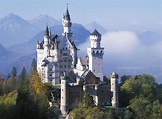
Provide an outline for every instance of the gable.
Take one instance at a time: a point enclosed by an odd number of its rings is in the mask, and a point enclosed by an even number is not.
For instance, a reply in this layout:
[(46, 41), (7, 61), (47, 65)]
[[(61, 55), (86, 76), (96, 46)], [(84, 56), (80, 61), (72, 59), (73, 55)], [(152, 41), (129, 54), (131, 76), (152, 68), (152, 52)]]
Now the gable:
[(89, 70), (87, 71), (86, 71), (81, 75), (83, 76), (81, 76), (84, 81), (84, 84), (99, 84), (100, 80)]

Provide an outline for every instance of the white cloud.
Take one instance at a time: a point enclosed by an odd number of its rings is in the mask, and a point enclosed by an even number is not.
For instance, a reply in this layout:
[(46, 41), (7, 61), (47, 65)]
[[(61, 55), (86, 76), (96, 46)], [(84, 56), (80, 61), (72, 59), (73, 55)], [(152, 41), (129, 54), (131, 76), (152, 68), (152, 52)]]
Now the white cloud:
[[(126, 31), (115, 31), (113, 32), (107, 32), (106, 34), (102, 35), (101, 46), (102, 48), (102, 45), (105, 49), (104, 60), (103, 68), (106, 75), (110, 73), (114, 70), (121, 74), (119, 75), (128, 74), (133, 74), (146, 73), (154, 75), (154, 76), (159, 78), (159, 76), (161, 77), (160, 73), (162, 70), (162, 41), (159, 41), (153, 44), (148, 46), (142, 43), (135, 33), (134, 32)], [(90, 41), (88, 38), (87, 41), (84, 43), (78, 46), (81, 50), (79, 51), (79, 55), (85, 56), (87, 53), (86, 54), (87, 47), (90, 47)]]
[(116, 32), (107, 32), (107, 33), (103, 35), (101, 44), (105, 47), (105, 52), (111, 53), (115, 55), (120, 55), (120, 54), (124, 55), (128, 55), (133, 52), (136, 47), (138, 47), (139, 43), (139, 41), (136, 35), (137, 34), (132, 33), (134, 32), (124, 31), (118, 31)]

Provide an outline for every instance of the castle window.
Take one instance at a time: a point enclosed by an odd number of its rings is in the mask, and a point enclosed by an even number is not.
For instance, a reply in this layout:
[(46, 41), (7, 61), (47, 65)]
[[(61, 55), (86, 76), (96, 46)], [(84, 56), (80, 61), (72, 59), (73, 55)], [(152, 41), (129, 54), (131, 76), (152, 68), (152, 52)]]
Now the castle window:
[(64, 65), (64, 68), (66, 68), (66, 65)]

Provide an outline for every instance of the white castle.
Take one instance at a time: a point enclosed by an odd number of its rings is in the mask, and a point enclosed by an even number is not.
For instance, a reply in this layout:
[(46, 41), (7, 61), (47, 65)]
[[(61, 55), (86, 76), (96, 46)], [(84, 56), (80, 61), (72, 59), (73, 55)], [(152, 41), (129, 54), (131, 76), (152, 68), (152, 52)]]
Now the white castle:
[(37, 47), (37, 70), (40, 75), (43, 82), (52, 82), (53, 85), (61, 83), (60, 82), (60, 76), (65, 72), (67, 76), (72, 70), (80, 76), (82, 75), (85, 70), (90, 70), (95, 76), (99, 77), (102, 82), (103, 80), (103, 60), (104, 48), (100, 46), (101, 36), (101, 34), (96, 30), (93, 31), (90, 35), (91, 47), (87, 49), (88, 57), (82, 58), (78, 58), (77, 55), (77, 50), (78, 50), (75, 44), (72, 40), (72, 35), (71, 28), (72, 24), (69, 13), (68, 8), (67, 8), (62, 20), (63, 28), (64, 30), (61, 36), (60, 36), (56, 34), (51, 34), (51, 33), (47, 25), (46, 28), (44, 36), (44, 37), (42, 42), (38, 42)]
[[(118, 75), (114, 72), (112, 73), (111, 78), (111, 89), (106, 85), (103, 80), (103, 62), (104, 48), (100, 45), (101, 39), (101, 34), (95, 29), (90, 35), (91, 48), (87, 48), (87, 52), (88, 56), (84, 57), (79, 57), (78, 59), (77, 52), (77, 48), (75, 44), (72, 39), (72, 34), (71, 30), (72, 24), (69, 12), (67, 8), (62, 20), (63, 28), (64, 29), (62, 35), (53, 34), (52, 35), (47, 25), (45, 32), (43, 41), (37, 43), (37, 70), (41, 78), (42, 82), (52, 82), (52, 85), (55, 86), (55, 84), (61, 84), (61, 102), (60, 107), (62, 114), (67, 114), (70, 108), (74, 108), (72, 107), (76, 105), (73, 103), (77, 100), (80, 101), (83, 96), (83, 91), (87, 91), (91, 94), (96, 105), (107, 105), (118, 106), (118, 94), (117, 87), (118, 83), (117, 78), (118, 80)], [(70, 74), (72, 71), (75, 75), (75, 82), (69, 84)]]

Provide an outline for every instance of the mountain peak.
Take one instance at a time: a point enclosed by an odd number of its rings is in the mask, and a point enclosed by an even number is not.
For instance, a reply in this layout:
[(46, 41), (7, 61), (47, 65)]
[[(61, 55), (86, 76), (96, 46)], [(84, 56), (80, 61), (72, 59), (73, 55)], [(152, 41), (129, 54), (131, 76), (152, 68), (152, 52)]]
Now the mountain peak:
[(105, 34), (103, 33), (107, 32), (107, 30), (96, 22), (97, 21), (94, 21), (84, 26), (91, 32), (95, 29), (97, 29), (101, 34)]
[(57, 20), (50, 16), (46, 14), (42, 15), (42, 14), (36, 17), (31, 20), (30, 19), (30, 24), (31, 24), (38, 28), (43, 29), (44, 29), (45, 25), (48, 23), (49, 28), (50, 27), (56, 25), (60, 24), (59, 23)]
[[(11, 19), (16, 18), (20, 18), (19, 16), (14, 14), (15, 13), (10, 13), (3, 18), (13, 18)], [(21, 18), (21, 19), (22, 19), (23, 18)]]

